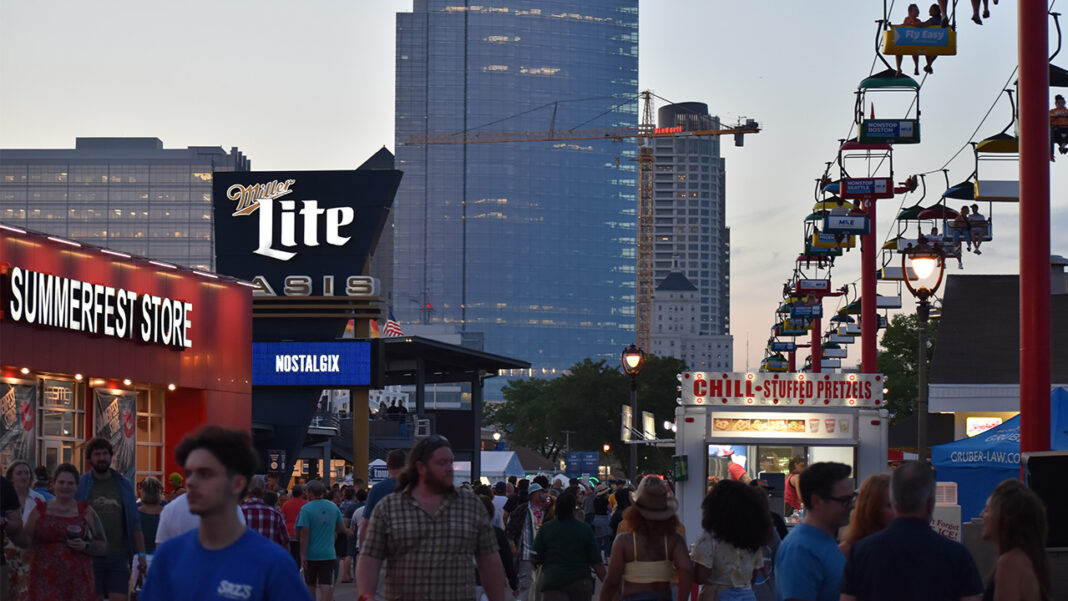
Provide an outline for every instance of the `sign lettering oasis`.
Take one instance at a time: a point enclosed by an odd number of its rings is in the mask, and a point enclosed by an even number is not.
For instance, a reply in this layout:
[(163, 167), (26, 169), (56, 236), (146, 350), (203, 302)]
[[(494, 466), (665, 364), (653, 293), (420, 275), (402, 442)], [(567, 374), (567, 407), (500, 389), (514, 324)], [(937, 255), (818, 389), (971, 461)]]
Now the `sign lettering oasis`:
[(375, 296), (378, 292), (375, 280), (364, 274), (364, 265), (382, 230), (402, 173), (389, 169), (360, 169), (351, 171), (215, 172), (213, 186), (217, 271), (248, 280), (259, 286), (255, 294), (261, 296)]

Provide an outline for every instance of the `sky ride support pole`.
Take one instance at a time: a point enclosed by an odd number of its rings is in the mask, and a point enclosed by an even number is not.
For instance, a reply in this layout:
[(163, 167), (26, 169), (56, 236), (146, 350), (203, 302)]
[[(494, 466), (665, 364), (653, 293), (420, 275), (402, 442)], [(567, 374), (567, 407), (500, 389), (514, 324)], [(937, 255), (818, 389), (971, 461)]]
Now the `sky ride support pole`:
[[(822, 326), (822, 322), (821, 318), (815, 318), (813, 324), (811, 339), (811, 373), (816, 374), (821, 373), (822, 369), (822, 348), (821, 344)], [(820, 306), (823, 306), (821, 301)]]
[(1048, 100), (1049, 89), (1048, 50), (1048, 19), (1046, 2), (1032, 1), (1018, 2), (1019, 103), (1020, 138), (1019, 142), (1020, 210), (1020, 369), (1020, 414), (1021, 452), (1050, 450), (1051, 333), (1050, 268), (1050, 162)]
[(796, 351), (792, 351), (788, 353), (788, 370), (791, 374), (796, 372)]
[(861, 290), (861, 373), (877, 373), (877, 358), (876, 354), (878, 326), (876, 307), (876, 261), (879, 248), (876, 238), (876, 199), (867, 197), (863, 202), (870, 223), (869, 232), (862, 237), (861, 264), (862, 277)]

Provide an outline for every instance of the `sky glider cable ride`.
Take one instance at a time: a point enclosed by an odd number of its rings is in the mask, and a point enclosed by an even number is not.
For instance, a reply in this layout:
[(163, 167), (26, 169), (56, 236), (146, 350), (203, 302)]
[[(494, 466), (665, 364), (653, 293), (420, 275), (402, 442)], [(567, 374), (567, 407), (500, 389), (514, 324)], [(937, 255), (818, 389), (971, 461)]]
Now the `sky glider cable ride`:
[[(897, 56), (923, 55), (928, 57), (956, 55), (957, 46), (955, 20), (955, 11), (956, 1), (953, 2), (950, 15), (939, 15), (942, 24), (924, 24), (919, 15), (909, 15), (914, 21), (906, 26), (904, 18), (901, 24), (892, 24), (887, 5), (884, 0), (883, 5), (883, 17), (880, 22), (881, 34), (881, 48), (882, 54)], [(934, 15), (928, 13), (929, 21), (937, 19)], [(921, 24), (914, 24), (917, 20)]]
[(1019, 139), (1007, 132), (1017, 122), (1018, 118), (1011, 90), (1005, 90), (1012, 112), (1012, 118), (1009, 124), (999, 133), (972, 144), (975, 158), (974, 185), (973, 199), (977, 201), (1000, 202), (1019, 202), (1019, 179), (997, 179), (991, 173), (1008, 173), (1003, 169), (997, 169), (998, 164), (1013, 163), (1011, 173), (1018, 175), (1019, 147)]
[[(1068, 109), (1065, 105), (1063, 96), (1059, 93), (1055, 102), (1055, 108), (1050, 111), (1050, 127), (1051, 143), (1050, 150), (1051, 160), (1055, 160), (1054, 151), (1059, 150), (1060, 154), (1068, 154)], [(1061, 49), (1061, 30), (1059, 24), (1059, 13), (1054, 12), (1049, 14), (1053, 17), (1057, 35), (1057, 48), (1050, 58), (1049, 75), (1049, 83), (1050, 87), (1068, 88), (1068, 71), (1051, 63)]]
[[(855, 119), (858, 126), (858, 141), (862, 144), (915, 144), (920, 142), (920, 128), (919, 83), (911, 77), (899, 73), (891, 68), (861, 80), (856, 92)], [(906, 95), (911, 99), (910, 105), (898, 115), (893, 115), (889, 118), (876, 118), (875, 98), (888, 98), (889, 94)]]

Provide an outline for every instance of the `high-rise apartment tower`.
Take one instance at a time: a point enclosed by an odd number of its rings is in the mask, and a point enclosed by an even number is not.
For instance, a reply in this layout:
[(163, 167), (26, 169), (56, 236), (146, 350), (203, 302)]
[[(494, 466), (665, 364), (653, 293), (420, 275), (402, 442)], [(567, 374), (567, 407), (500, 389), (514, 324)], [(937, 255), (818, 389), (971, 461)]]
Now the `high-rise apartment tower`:
[[(694, 138), (680, 136), (671, 138), (657, 138), (649, 141), (653, 149), (653, 281), (661, 303), (665, 298), (661, 285), (674, 272), (696, 289), (695, 334), (709, 339), (703, 344), (690, 339), (685, 343), (689, 356), (703, 356), (692, 369), (724, 368), (724, 362), (732, 353), (730, 346), (730, 232), (725, 219), (725, 166), (720, 154), (720, 137)], [(709, 115), (707, 105), (695, 101), (662, 106), (658, 112), (658, 128), (682, 127), (682, 131), (719, 129), (719, 118)], [(673, 345), (654, 340), (665, 335), (674, 336), (677, 332), (658, 332), (655, 322), (651, 334), (653, 348), (662, 352)]]

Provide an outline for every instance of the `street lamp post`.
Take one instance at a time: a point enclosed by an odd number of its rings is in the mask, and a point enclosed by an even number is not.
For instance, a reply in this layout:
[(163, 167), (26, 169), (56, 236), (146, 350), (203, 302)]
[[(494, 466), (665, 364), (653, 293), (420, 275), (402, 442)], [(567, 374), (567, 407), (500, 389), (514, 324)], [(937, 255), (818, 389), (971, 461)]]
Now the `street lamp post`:
[[(918, 331), (918, 362), (917, 367), (918, 381), (917, 424), (917, 453), (920, 461), (928, 461), (927, 422), (928, 418), (927, 345), (927, 324), (929, 320), (930, 310), (929, 298), (934, 295), (941, 283), (944, 272), (944, 254), (940, 247), (930, 247), (921, 235), (917, 245), (906, 249), (902, 254), (902, 270), (906, 286), (910, 292), (918, 301), (917, 309)], [(937, 277), (930, 288), (922, 284), (930, 279), (937, 269)], [(910, 278), (910, 270), (916, 275), (915, 279)]]
[[(637, 429), (633, 427), (634, 423), (640, 419), (637, 403), (637, 377), (643, 366), (645, 358), (644, 351), (632, 343), (628, 348), (622, 352), (622, 363), (624, 371), (630, 376), (630, 388), (632, 416), (632, 436)], [(637, 462), (637, 443), (632, 440), (630, 450), (631, 480), (636, 486), (638, 473)]]

